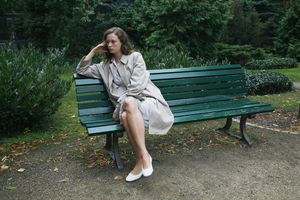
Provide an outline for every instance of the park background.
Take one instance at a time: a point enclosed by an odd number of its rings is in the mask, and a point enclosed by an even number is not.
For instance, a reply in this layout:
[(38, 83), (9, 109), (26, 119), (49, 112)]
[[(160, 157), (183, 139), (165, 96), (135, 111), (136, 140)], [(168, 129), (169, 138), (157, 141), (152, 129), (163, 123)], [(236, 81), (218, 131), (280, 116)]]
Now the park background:
[[(18, 0), (1, 0), (0, 14), (1, 20), (0, 38), (1, 42), (0, 55), (0, 146), (0, 152), (2, 159), (1, 164), (27, 152), (31, 149), (51, 141), (62, 140), (74, 137), (86, 138), (86, 132), (79, 122), (74, 87), (72, 83), (72, 74), (77, 63), (90, 49), (102, 40), (102, 33), (108, 28), (115, 26), (122, 27), (130, 36), (136, 50), (142, 52), (148, 69), (184, 67), (226, 64), (240, 64), (246, 69), (248, 93), (250, 98), (269, 103), (275, 107), (277, 115), (283, 113), (289, 116), (297, 114), (300, 99), (300, 95), (298, 91), (293, 90), (293, 82), (300, 82), (300, 68), (299, 64), (300, 56), (300, 2), (296, 0), (285, 1), (273, 0), (205, 0), (199, 1), (185, 0), (125, 0), (121, 1), (99, 0), (69, 0), (65, 1), (35, 0), (22, 1)], [(292, 128), (287, 123), (285, 128), (300, 131), (296, 120)], [(219, 140), (224, 143), (231, 143), (232, 140), (225, 138)], [(93, 162), (103, 163), (101, 159)], [(98, 62), (101, 56), (93, 61)]]

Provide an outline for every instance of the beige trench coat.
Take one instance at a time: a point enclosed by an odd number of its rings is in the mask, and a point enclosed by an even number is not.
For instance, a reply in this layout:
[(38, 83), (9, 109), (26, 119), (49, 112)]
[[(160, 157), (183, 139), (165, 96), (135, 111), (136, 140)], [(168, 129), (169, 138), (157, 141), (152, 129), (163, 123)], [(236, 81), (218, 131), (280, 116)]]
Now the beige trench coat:
[(91, 64), (93, 60), (84, 61), (84, 58), (80, 61), (76, 69), (77, 73), (82, 75), (103, 80), (112, 102), (114, 106), (118, 106), (117, 99), (123, 95), (132, 96), (138, 99), (142, 99), (146, 97), (151, 97), (157, 99), (155, 108), (151, 109), (149, 115), (149, 134), (166, 134), (171, 127), (174, 121), (174, 117), (167, 103), (163, 97), (159, 89), (154, 85), (150, 79), (150, 75), (146, 68), (144, 60), (142, 56), (139, 52), (134, 52), (129, 55), (123, 55), (121, 59), (121, 64), (118, 68), (122, 80), (126, 87), (122, 87), (116, 86), (113, 82), (113, 77), (111, 68), (113, 67), (112, 61), (108, 62), (102, 62), (99, 64)]

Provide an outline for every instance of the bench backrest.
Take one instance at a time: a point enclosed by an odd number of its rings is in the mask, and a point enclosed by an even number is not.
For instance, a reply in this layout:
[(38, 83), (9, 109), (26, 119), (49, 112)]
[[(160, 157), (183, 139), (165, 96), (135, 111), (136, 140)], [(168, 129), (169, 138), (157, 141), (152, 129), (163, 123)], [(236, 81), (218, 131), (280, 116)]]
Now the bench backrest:
[[(157, 87), (159, 87), (164, 97), (172, 109), (172, 106), (190, 104), (198, 102), (206, 102), (215, 101), (216, 99), (223, 100), (221, 99), (228, 100), (228, 98), (240, 98), (246, 95), (245, 73), (240, 65), (225, 65), (221, 66), (207, 66), (184, 68), (153, 70), (149, 70), (151, 75), (150, 78)], [(111, 114), (113, 110), (112, 104), (108, 100), (108, 96), (103, 81), (74, 74), (79, 112), (79, 116), (92, 115), (94, 114), (99, 115), (110, 115), (106, 117), (111, 118)]]

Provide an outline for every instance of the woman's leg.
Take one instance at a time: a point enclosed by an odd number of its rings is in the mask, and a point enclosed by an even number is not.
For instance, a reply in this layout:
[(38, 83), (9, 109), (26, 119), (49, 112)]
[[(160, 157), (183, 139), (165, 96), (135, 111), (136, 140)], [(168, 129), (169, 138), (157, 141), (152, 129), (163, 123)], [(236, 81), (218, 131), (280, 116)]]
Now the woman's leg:
[(128, 134), (129, 139), (132, 145), (136, 155), (136, 164), (133, 170), (134, 175), (135, 174), (139, 174), (142, 169), (142, 167), (146, 168), (150, 165), (150, 161), (148, 152), (146, 148), (145, 141), (145, 134), (144, 123), (143, 118), (138, 108), (137, 101), (132, 97), (128, 97), (124, 100), (123, 109), (124, 107), (124, 112), (122, 115), (122, 119), (124, 127)]

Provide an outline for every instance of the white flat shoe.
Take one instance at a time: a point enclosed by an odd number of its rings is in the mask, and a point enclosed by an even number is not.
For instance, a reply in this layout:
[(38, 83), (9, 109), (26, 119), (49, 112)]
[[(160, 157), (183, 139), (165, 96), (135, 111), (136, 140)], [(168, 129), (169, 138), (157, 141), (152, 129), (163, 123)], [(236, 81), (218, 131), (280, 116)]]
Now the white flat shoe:
[(147, 177), (151, 176), (154, 170), (153, 169), (152, 162), (152, 158), (149, 154), (150, 158), (150, 166), (148, 168), (144, 169), (142, 169), (142, 174), (146, 177)]
[(128, 182), (132, 182), (137, 180), (141, 178), (143, 174), (143, 170), (138, 174), (136, 175), (131, 172), (130, 172), (126, 178), (127, 183)]

